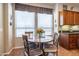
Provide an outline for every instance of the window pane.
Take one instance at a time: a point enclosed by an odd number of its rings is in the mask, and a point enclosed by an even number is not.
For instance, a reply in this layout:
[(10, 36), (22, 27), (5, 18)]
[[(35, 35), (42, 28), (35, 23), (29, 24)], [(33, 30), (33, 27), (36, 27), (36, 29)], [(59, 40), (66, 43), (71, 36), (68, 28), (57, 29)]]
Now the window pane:
[(52, 15), (48, 14), (42, 14), (38, 13), (38, 27), (52, 27)]
[(45, 35), (51, 35), (52, 33), (52, 15), (48, 14), (42, 14), (38, 13), (38, 27), (43, 28), (44, 32), (45, 30)]
[(15, 11), (16, 19), (16, 33), (17, 37), (19, 36), (23, 36), (21, 35), (26, 31), (34, 31), (34, 23), (35, 13), (33, 12), (21, 11)]
[(16, 11), (16, 27), (34, 27), (34, 12), (30, 12), (20, 11)]

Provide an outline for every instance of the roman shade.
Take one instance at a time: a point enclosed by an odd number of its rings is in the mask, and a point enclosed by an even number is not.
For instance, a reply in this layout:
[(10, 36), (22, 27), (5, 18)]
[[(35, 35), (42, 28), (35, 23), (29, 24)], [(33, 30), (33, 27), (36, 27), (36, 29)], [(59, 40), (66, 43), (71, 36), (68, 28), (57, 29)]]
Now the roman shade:
[(15, 3), (15, 8), (16, 10), (25, 11), (34, 12), (41, 13), (52, 14), (53, 9), (46, 8), (33, 6), (25, 4), (23, 4)]

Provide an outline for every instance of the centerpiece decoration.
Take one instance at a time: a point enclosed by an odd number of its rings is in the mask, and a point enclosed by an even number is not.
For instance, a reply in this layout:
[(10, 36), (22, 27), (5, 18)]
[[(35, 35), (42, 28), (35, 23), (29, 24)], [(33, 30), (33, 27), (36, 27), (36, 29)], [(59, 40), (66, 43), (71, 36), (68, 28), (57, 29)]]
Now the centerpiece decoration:
[(42, 28), (38, 28), (37, 27), (36, 32), (39, 36), (39, 38), (43, 36), (41, 35), (45, 32)]
[(37, 36), (39, 41), (39, 48), (41, 48), (41, 45), (40, 44), (42, 36), (45, 31), (41, 28), (37, 28), (36, 31)]

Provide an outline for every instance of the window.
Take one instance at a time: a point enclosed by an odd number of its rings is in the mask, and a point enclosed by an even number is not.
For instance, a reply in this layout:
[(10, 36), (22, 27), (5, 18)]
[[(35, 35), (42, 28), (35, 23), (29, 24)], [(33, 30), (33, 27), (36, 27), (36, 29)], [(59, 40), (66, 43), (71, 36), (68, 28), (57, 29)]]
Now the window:
[(16, 28), (16, 37), (22, 37), (22, 34), (26, 32), (33, 32), (33, 38), (35, 38), (36, 34), (35, 35), (35, 31), (37, 28), (41, 28), (45, 31), (45, 35), (52, 35), (52, 22), (53, 24), (52, 19), (53, 21), (52, 17), (53, 19), (52, 14), (52, 9), (44, 8), (40, 7), (36, 7), (22, 4), (15, 4), (15, 17), (16, 21), (15, 19), (16, 24), (15, 22)]
[(29, 31), (34, 32), (35, 24), (35, 13), (33, 12), (21, 11), (17, 11), (16, 9), (15, 13), (16, 17), (16, 22), (15, 20), (16, 24), (16, 37), (21, 37), (23, 33), (24, 33)]
[(16, 37), (22, 37), (22, 34), (26, 32), (33, 32), (33, 36), (34, 38), (35, 28), (36, 28), (35, 25), (37, 25), (37, 28), (43, 28), (45, 32), (45, 35), (52, 35), (52, 22), (53, 24), (52, 19), (52, 15), (50, 14), (37, 13), (37, 20), (36, 18), (37, 22), (36, 24), (35, 21), (36, 23), (35, 18), (35, 12), (21, 11), (16, 10), (15, 12), (16, 18), (16, 22), (15, 20), (16, 24)]
[(44, 28), (45, 34), (46, 35), (52, 35), (52, 22), (53, 24), (52, 19), (52, 15), (50, 14), (44, 14), (38, 13), (38, 27), (42, 28), (43, 30)]

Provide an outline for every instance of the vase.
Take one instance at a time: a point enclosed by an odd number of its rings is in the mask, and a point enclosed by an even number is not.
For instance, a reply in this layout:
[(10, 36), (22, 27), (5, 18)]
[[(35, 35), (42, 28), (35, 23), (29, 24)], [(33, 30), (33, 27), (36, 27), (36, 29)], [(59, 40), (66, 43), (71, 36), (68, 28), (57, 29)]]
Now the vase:
[(39, 49), (41, 46), (41, 41), (42, 33), (38, 33), (38, 37), (39, 43)]

